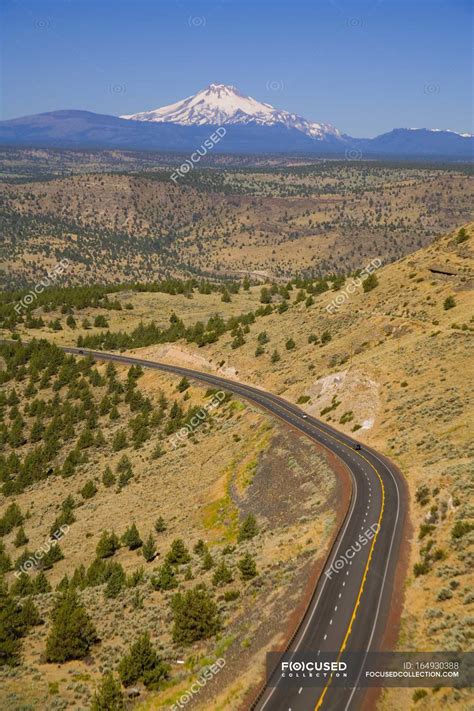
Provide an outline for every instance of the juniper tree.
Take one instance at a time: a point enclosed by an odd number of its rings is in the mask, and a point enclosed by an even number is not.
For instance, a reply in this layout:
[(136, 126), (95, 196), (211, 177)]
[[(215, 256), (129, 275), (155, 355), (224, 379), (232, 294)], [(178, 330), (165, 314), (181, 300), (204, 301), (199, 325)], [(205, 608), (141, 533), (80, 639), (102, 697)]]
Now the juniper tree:
[(96, 630), (77, 594), (74, 589), (68, 589), (65, 594), (60, 596), (57, 600), (52, 613), (52, 626), (46, 642), (46, 661), (54, 663), (62, 663), (74, 659), (81, 659), (87, 656), (91, 646), (98, 641)]
[(230, 570), (226, 565), (224, 561), (222, 561), (215, 570), (212, 581), (214, 586), (218, 586), (225, 585), (229, 583), (233, 580), (232, 574)]
[(124, 711), (125, 708), (123, 696), (120, 683), (115, 678), (110, 671), (103, 675), (100, 685), (92, 700), (91, 711)]
[(108, 578), (104, 592), (104, 595), (109, 598), (116, 598), (123, 588), (125, 584), (126, 580), (126, 576), (122, 566), (118, 563), (116, 563), (113, 568)]
[(214, 636), (221, 628), (221, 621), (217, 606), (205, 588), (200, 585), (182, 594), (178, 593), (173, 597), (171, 605), (174, 619), (173, 632), (173, 641), (178, 644), (183, 644), (187, 645)]
[(159, 516), (155, 523), (155, 531), (158, 533), (164, 532), (167, 529), (166, 524), (162, 516)]
[(210, 570), (213, 566), (214, 565), (214, 561), (212, 556), (208, 549), (203, 555), (202, 568), (205, 572), (206, 571)]
[(150, 534), (146, 541), (143, 545), (142, 549), (143, 555), (146, 561), (149, 562), (153, 561), (156, 556), (156, 548), (154, 540), (151, 534)]
[(176, 539), (172, 542), (170, 550), (167, 555), (166, 558), (169, 563), (173, 565), (177, 565), (184, 564), (190, 562), (191, 558), (189, 553), (182, 539)]
[(253, 557), (247, 552), (238, 562), (238, 566), (241, 573), (241, 576), (244, 581), (248, 581), (257, 575), (257, 570), (255, 561)]
[(25, 623), (21, 613), (21, 608), (9, 593), (6, 583), (3, 579), (0, 579), (0, 666), (6, 665), (11, 666), (19, 665), (21, 648), (21, 638), (24, 636), (26, 629)]
[(129, 550), (134, 550), (142, 546), (143, 542), (140, 537), (139, 532), (134, 522), (125, 532), (122, 537), (122, 541), (124, 545), (128, 546)]
[(92, 498), (96, 494), (98, 490), (95, 484), (92, 480), (89, 480), (83, 487), (80, 492), (84, 499), (88, 499)]
[(255, 517), (252, 513), (249, 513), (244, 520), (240, 526), (238, 534), (238, 541), (241, 542), (253, 538), (258, 532), (258, 528), (257, 523)]
[(110, 487), (114, 485), (116, 481), (116, 478), (112, 472), (112, 471), (108, 465), (107, 466), (102, 477), (102, 482), (106, 487)]
[(21, 526), (18, 530), (16, 536), (14, 540), (14, 543), (15, 547), (20, 547), (27, 544), (29, 540), (24, 530), (23, 526)]
[(119, 664), (118, 671), (123, 684), (127, 687), (134, 683), (141, 681), (149, 688), (157, 689), (162, 681), (168, 678), (169, 674), (169, 667), (163, 663), (153, 646), (151, 642), (149, 633), (147, 632), (142, 634), (134, 644), (130, 648), (129, 653), (123, 656)]
[(97, 557), (102, 559), (104, 558), (111, 557), (120, 547), (119, 539), (113, 531), (110, 533), (104, 530), (96, 547), (96, 553)]
[(153, 587), (157, 590), (169, 590), (177, 587), (177, 583), (175, 573), (173, 568), (169, 562), (165, 561), (158, 571), (158, 575), (152, 579)]

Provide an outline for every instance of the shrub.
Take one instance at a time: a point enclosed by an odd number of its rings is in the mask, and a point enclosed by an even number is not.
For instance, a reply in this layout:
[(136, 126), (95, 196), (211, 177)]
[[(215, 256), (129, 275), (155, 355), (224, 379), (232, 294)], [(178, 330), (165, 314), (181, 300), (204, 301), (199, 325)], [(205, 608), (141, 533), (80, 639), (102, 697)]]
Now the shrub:
[(451, 536), (454, 540), (462, 538), (466, 534), (474, 529), (474, 524), (466, 521), (458, 520), (453, 527), (451, 532)]
[(240, 591), (236, 590), (229, 590), (224, 592), (224, 599), (226, 602), (230, 602), (235, 600), (239, 598), (240, 594)]
[(453, 296), (448, 296), (445, 300), (443, 304), (444, 311), (445, 310), (449, 310), (455, 307), (456, 306), (456, 302)]
[(365, 293), (369, 292), (378, 286), (379, 282), (377, 277), (375, 273), (371, 273), (363, 282), (363, 289)]
[(456, 244), (460, 244), (468, 240), (469, 236), (466, 231), (465, 228), (461, 228), (458, 232), (456, 238)]
[(424, 689), (416, 689), (413, 693), (412, 697), (414, 702), (415, 703), (428, 695), (428, 692)]
[(441, 588), (438, 593), (437, 598), (438, 601), (444, 601), (453, 597), (453, 595), (452, 591), (448, 588)]
[(416, 500), (422, 507), (428, 503), (430, 496), (430, 491), (428, 485), (420, 485), (417, 489), (415, 495)]
[(430, 569), (429, 563), (425, 560), (423, 561), (415, 564), (413, 569), (414, 575), (415, 577), (419, 577), (420, 575), (424, 575), (428, 573)]
[(185, 377), (183, 377), (180, 381), (177, 387), (178, 392), (183, 392), (187, 390), (190, 386), (190, 384), (189, 380)]

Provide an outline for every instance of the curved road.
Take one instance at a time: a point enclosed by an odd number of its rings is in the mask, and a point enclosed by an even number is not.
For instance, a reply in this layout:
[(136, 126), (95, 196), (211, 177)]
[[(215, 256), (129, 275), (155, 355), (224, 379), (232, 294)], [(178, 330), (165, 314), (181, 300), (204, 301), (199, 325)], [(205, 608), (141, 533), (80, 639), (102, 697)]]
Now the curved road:
[[(391, 603), (396, 567), (403, 535), (407, 506), (405, 485), (399, 472), (389, 460), (370, 448), (356, 449), (356, 441), (314, 418), (306, 415), (301, 409), (280, 397), (251, 386), (210, 374), (172, 365), (111, 353), (64, 347), (66, 352), (76, 355), (90, 355), (96, 360), (111, 361), (161, 370), (194, 379), (230, 391), (268, 411), (332, 451), (346, 464), (352, 476), (353, 486), (350, 507), (333, 546), (326, 569), (333, 572), (321, 574), (306, 614), (289, 648), (289, 652), (334, 653), (343, 661), (344, 653), (378, 651), (385, 630)], [(365, 689), (337, 688), (329, 682), (324, 686), (314, 687), (287, 686), (277, 680), (276, 685), (266, 685), (251, 708), (260, 711), (343, 711), (361, 708)], [(364, 545), (358, 545), (360, 535), (364, 536), (369, 528), (374, 534)], [(341, 563), (343, 554), (348, 563)]]

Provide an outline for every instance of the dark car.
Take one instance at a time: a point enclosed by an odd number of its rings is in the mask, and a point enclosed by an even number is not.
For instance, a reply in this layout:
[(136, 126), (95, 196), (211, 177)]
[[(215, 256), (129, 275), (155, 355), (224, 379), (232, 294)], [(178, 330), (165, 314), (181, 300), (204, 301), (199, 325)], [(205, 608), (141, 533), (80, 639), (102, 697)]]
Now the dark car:
[(361, 450), (361, 446), (358, 442), (356, 445), (355, 443), (354, 449), (358, 451)]

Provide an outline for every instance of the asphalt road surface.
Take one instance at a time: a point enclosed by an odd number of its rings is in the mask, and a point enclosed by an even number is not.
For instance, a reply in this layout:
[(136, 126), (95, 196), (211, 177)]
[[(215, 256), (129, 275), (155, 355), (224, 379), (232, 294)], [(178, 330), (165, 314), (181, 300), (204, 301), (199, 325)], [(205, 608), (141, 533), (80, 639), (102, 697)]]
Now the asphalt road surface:
[[(165, 371), (197, 380), (232, 392), (264, 409), (335, 453), (348, 466), (353, 484), (350, 506), (333, 547), (325, 570), (320, 577), (304, 619), (289, 647), (289, 652), (311, 652), (315, 659), (322, 653), (332, 653), (342, 662), (347, 652), (360, 652), (377, 651), (387, 624), (391, 606), (396, 566), (402, 541), (407, 506), (404, 482), (396, 467), (384, 456), (365, 446), (358, 450), (356, 440), (307, 415), (298, 407), (277, 396), (257, 388), (210, 374), (176, 366), (116, 354), (70, 347), (63, 350), (76, 355), (90, 355), (101, 361), (112, 361)], [(338, 688), (330, 679), (319, 686), (289, 686), (278, 674), (263, 689), (251, 708), (260, 711), (341, 711), (366, 708), (363, 703), (365, 691), (356, 684), (350, 688)], [(362, 544), (360, 536), (369, 540)]]

